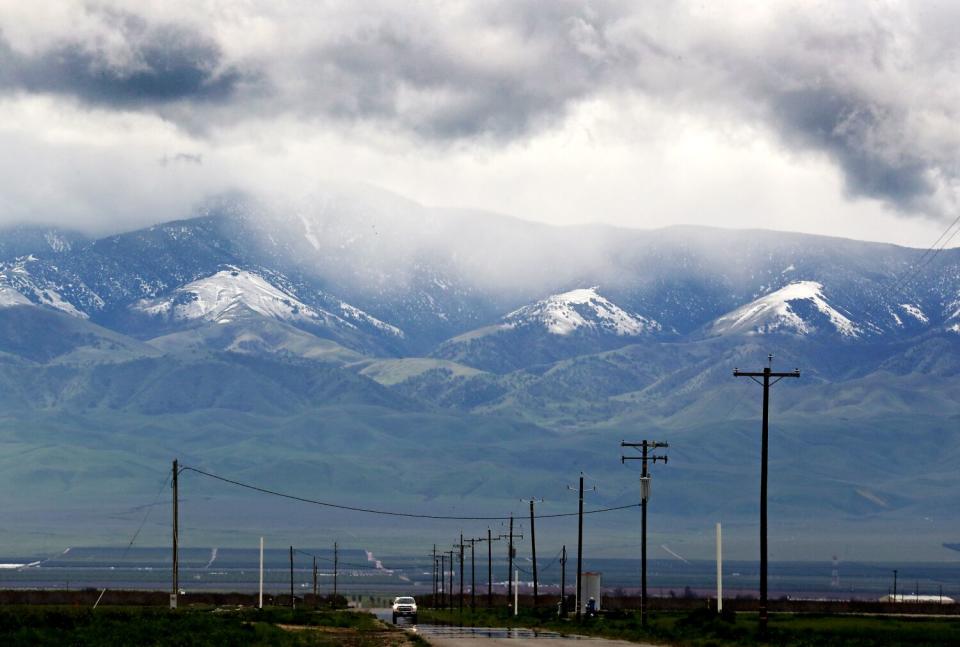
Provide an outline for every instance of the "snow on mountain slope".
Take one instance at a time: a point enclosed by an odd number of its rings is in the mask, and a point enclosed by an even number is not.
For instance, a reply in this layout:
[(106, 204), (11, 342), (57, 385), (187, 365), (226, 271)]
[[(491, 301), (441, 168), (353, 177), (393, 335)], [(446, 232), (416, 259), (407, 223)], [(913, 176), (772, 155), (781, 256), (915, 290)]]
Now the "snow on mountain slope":
[(178, 288), (170, 295), (155, 299), (141, 300), (133, 305), (132, 310), (153, 316), (159, 316), (175, 321), (203, 320), (223, 324), (229, 323), (246, 310), (266, 317), (289, 322), (331, 326), (338, 328), (355, 329), (361, 324), (395, 337), (403, 337), (403, 331), (341, 301), (336, 302), (343, 316), (304, 303), (290, 290), (276, 285), (256, 273), (231, 267)]
[(929, 324), (929, 318), (919, 306), (913, 304), (906, 303), (900, 304), (900, 308), (906, 313), (921, 323), (925, 324)]
[(945, 311), (946, 328), (948, 331), (960, 334), (960, 293), (954, 300), (946, 304)]
[[(46, 267), (31, 255), (17, 259), (12, 262), (0, 264), (0, 285), (6, 293), (5, 300), (17, 300), (13, 293), (19, 294), (27, 303), (51, 308), (81, 319), (88, 319), (89, 315), (65, 297), (63, 293), (71, 293), (75, 299), (78, 295), (93, 308), (102, 307), (103, 301), (89, 290), (83, 282), (70, 277), (56, 276), (56, 281), (45, 277)], [(34, 269), (41, 270), (37, 275), (30, 270)]]
[(342, 301), (339, 304), (341, 315), (347, 319), (366, 324), (378, 330), (394, 337), (403, 338), (405, 335), (401, 329), (378, 319), (358, 308)]
[(555, 295), (516, 310), (505, 316), (503, 327), (510, 328), (533, 326), (543, 327), (551, 334), (564, 336), (576, 333), (589, 332), (599, 334), (605, 333), (620, 336), (637, 336), (647, 333), (660, 331), (662, 327), (657, 321), (635, 314), (629, 313), (599, 294), (596, 287), (578, 289)]
[(0, 286), (0, 307), (10, 307), (24, 305), (35, 305), (19, 292), (7, 286)]
[(802, 335), (808, 335), (818, 332), (822, 323), (828, 323), (834, 331), (847, 338), (859, 338), (863, 333), (863, 329), (829, 303), (823, 293), (824, 285), (815, 281), (797, 281), (766, 295), (715, 320), (708, 328), (708, 333), (715, 336), (734, 334), (764, 334), (776, 332), (785, 332)]
[(289, 294), (272, 285), (259, 276), (246, 271), (232, 269), (219, 272), (209, 277), (195, 281), (175, 290), (172, 296), (141, 301), (134, 305), (134, 309), (147, 314), (165, 316), (175, 320), (203, 319), (227, 324), (239, 307), (245, 307), (261, 315), (283, 320), (306, 321), (319, 318), (319, 314)]
[[(321, 313), (308, 306), (289, 293), (271, 284), (258, 275), (247, 271), (231, 268), (180, 287), (169, 296), (148, 300), (142, 300), (133, 305), (133, 309), (149, 315), (162, 316), (179, 321), (200, 319), (222, 323), (229, 323), (243, 307), (263, 316), (282, 320), (308, 322), (322, 319)], [(331, 313), (322, 312), (329, 318)]]

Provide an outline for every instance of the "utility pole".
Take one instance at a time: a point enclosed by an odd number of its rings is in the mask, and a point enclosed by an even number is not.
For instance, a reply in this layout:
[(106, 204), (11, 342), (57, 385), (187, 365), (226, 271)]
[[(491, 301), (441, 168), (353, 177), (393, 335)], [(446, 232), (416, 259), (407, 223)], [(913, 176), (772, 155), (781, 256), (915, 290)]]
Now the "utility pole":
[(579, 478), (578, 539), (577, 574), (576, 593), (576, 618), (578, 622), (581, 620), (581, 610), (582, 606), (581, 599), (582, 561), (583, 525), (584, 478), (582, 471)]
[(564, 617), (566, 613), (565, 584), (565, 578), (567, 557), (566, 552), (566, 546), (563, 544), (562, 550), (562, 554), (560, 562), (561, 566), (561, 613)]
[(509, 531), (507, 535), (501, 534), (496, 539), (508, 539), (508, 571), (507, 575), (508, 587), (508, 600), (514, 596), (514, 576), (513, 561), (516, 555), (516, 551), (513, 542), (514, 538), (523, 539), (523, 534), (514, 534), (514, 520), (513, 515), (511, 512), (509, 524)]
[(535, 517), (534, 506), (536, 502), (543, 502), (543, 499), (530, 498), (529, 500), (530, 512), (531, 538), (532, 568), (533, 584), (534, 607), (538, 606), (538, 578), (536, 554), (535, 525)]
[(431, 606), (436, 609), (437, 587), (437, 563), (436, 544), (434, 544), (432, 554), (432, 593)]
[[(583, 536), (583, 514), (584, 492), (584, 476), (582, 471), (579, 478), (579, 501), (578, 524), (577, 574), (576, 589), (576, 618), (579, 622), (581, 618), (582, 606), (581, 596), (582, 590), (581, 582), (582, 578)], [(573, 490), (572, 486), (567, 486), (567, 490)]]
[(338, 591), (337, 587), (338, 583), (338, 544), (335, 540), (334, 547), (334, 561), (333, 584), (333, 599), (332, 604), (335, 606), (337, 602), (336, 602)]
[(491, 529), (488, 527), (487, 533), (488, 557), (488, 576), (487, 607), (492, 609), (492, 541), (501, 539), (502, 537), (493, 538)]
[(488, 556), (488, 581), (487, 604), (487, 609), (492, 608), (492, 537), (491, 530), (488, 526), (487, 534)]
[(464, 588), (464, 546), (465, 548), (462, 531), (460, 537), (460, 542), (456, 545), (459, 551), (459, 568), (460, 572), (459, 577), (459, 612), (461, 615), (463, 610)]
[(513, 560), (515, 556), (515, 550), (513, 542), (514, 534), (514, 520), (512, 512), (510, 516), (509, 529), (508, 563), (508, 596), (513, 593), (514, 586), (512, 577), (513, 573)]
[(896, 568), (893, 571), (894, 580), (893, 581), (893, 601), (897, 603), (897, 576), (898, 572)]
[(639, 447), (641, 451), (641, 456), (621, 456), (621, 462), (624, 463), (629, 460), (642, 460), (641, 483), (641, 511), (642, 522), (641, 561), (641, 622), (643, 626), (647, 626), (647, 610), (648, 606), (647, 591), (647, 502), (650, 496), (650, 476), (648, 470), (648, 462), (656, 463), (657, 461), (668, 462), (668, 456), (652, 455), (649, 452), (658, 448), (668, 448), (668, 443), (644, 440), (638, 443), (621, 442), (621, 447)]
[(470, 602), (471, 612), (475, 612), (475, 594), (476, 590), (475, 583), (475, 545), (478, 539), (469, 539), (471, 550), (471, 604)]
[(454, 565), (453, 557), (454, 558), (455, 551), (451, 550), (445, 553), (449, 556), (448, 560), (449, 566), (449, 578), (447, 592), (447, 600), (449, 608), (452, 612), (453, 608), (453, 587)]
[(440, 596), (440, 601), (439, 608), (445, 608), (445, 598), (444, 593), (446, 588), (445, 583), (445, 579), (446, 575), (445, 570), (445, 557), (443, 553), (440, 554), (439, 571), (439, 587), (438, 592)]
[(435, 593), (433, 603), (433, 608), (438, 609), (442, 606), (442, 602), (437, 599), (442, 600), (441, 588), (442, 570), (442, 555), (434, 561), (434, 587)]
[(313, 605), (316, 609), (318, 602), (317, 600), (318, 596), (318, 581), (317, 560), (316, 556), (313, 556), (313, 598), (314, 596)]
[(759, 625), (761, 636), (766, 636), (768, 623), (767, 596), (767, 486), (768, 476), (768, 440), (769, 418), (769, 388), (784, 378), (800, 378), (800, 373), (799, 369), (789, 372), (772, 372), (773, 354), (768, 357), (768, 365), (760, 372), (745, 372), (735, 368), (733, 372), (734, 377), (748, 377), (763, 387), (762, 420), (761, 472), (760, 513), (760, 544), (761, 556)]
[[(465, 551), (468, 546), (471, 548), (471, 584), (470, 588), (471, 598), (470, 606), (472, 611), (475, 607), (475, 599), (474, 595), (475, 587), (475, 574), (474, 545), (477, 540), (469, 538), (465, 539), (462, 539), (463, 551), (464, 555), (462, 559), (465, 559)], [(463, 591), (461, 587), (461, 594), (463, 597)]]
[(172, 465), (172, 576), (172, 591), (170, 599), (170, 608), (175, 610), (178, 606), (179, 586), (178, 531), (178, 477), (179, 473), (178, 460), (174, 459)]
[(292, 544), (289, 549), (289, 558), (290, 580), (290, 603), (291, 609), (295, 609), (294, 586), (294, 550)]

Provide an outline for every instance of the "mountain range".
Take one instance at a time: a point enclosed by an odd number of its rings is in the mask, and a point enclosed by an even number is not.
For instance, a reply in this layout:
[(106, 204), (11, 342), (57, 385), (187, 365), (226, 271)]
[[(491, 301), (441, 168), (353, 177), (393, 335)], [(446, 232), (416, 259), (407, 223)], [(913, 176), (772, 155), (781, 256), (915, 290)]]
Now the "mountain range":
[[(759, 391), (730, 374), (737, 367), (799, 367), (803, 378), (775, 388), (770, 514), (782, 524), (781, 556), (803, 557), (848, 550), (883, 558), (892, 551), (873, 530), (920, 524), (909, 550), (925, 558), (946, 559), (941, 543), (960, 534), (960, 524), (947, 513), (960, 483), (960, 401), (960, 250), (928, 251), (803, 234), (682, 227), (650, 231), (597, 226), (555, 227), (486, 213), (428, 208), (372, 188), (327, 188), (297, 203), (274, 203), (238, 193), (210, 200), (193, 217), (101, 238), (56, 229), (22, 226), (0, 233), (0, 383), (3, 501), (40, 535), (62, 499), (97, 500), (91, 519), (117, 507), (128, 511), (112, 519), (120, 528), (153, 485), (142, 473), (160, 474), (172, 457), (213, 471), (289, 489), (322, 487), (339, 499), (417, 510), (508, 510), (516, 497), (558, 491), (582, 469), (603, 484), (594, 503), (620, 505), (635, 501), (634, 474), (619, 464), (621, 438), (670, 440), (671, 462), (658, 475), (658, 496), (671, 521), (670, 539), (704, 551), (689, 532), (719, 517), (743, 529), (743, 546), (749, 546), (756, 509)], [(610, 554), (629, 527), (612, 520), (605, 531)], [(95, 535), (92, 521), (72, 531)]]

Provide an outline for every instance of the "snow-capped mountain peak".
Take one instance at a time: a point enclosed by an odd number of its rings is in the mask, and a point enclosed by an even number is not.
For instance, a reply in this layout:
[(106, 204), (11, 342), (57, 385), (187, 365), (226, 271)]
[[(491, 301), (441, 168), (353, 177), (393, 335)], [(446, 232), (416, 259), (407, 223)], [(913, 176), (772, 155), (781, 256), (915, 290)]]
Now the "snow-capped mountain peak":
[(263, 316), (290, 321), (307, 321), (320, 318), (320, 314), (287, 292), (273, 285), (260, 276), (248, 271), (230, 268), (180, 287), (169, 296), (151, 300), (142, 300), (133, 306), (134, 310), (151, 315), (168, 317), (174, 320), (193, 320), (200, 319), (227, 324), (240, 309), (245, 308)]
[(568, 335), (578, 332), (606, 333), (621, 336), (636, 336), (655, 331), (660, 331), (662, 327), (658, 322), (640, 315), (629, 313), (599, 294), (596, 287), (573, 290), (552, 296), (514, 311), (504, 317), (504, 326), (517, 327), (536, 325), (544, 327), (549, 333), (557, 335)]
[[(339, 331), (354, 340), (365, 334), (370, 334), (403, 339), (403, 331), (347, 303), (320, 293), (311, 293), (312, 298), (302, 299), (283, 275), (263, 275), (236, 267), (228, 266), (212, 275), (189, 283), (160, 298), (140, 300), (131, 307), (133, 311), (175, 322), (207, 321), (219, 324), (228, 324), (251, 313), (313, 329), (320, 328)], [(334, 311), (321, 307), (322, 302)]]
[(858, 338), (864, 331), (849, 318), (828, 302), (823, 292), (825, 286), (815, 281), (798, 281), (761, 297), (715, 320), (707, 329), (711, 335), (744, 334), (760, 334), (783, 332), (804, 335), (815, 333), (824, 320), (836, 332), (846, 338)]

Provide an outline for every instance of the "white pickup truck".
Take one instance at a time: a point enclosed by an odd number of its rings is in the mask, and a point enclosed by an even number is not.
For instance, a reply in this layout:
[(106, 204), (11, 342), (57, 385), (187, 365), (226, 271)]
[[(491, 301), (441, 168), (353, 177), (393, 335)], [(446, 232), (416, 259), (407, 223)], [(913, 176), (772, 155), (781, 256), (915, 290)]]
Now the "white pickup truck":
[(398, 618), (403, 617), (409, 618), (412, 623), (417, 624), (417, 606), (414, 597), (396, 597), (393, 602), (392, 607), (392, 614), (393, 624), (397, 623)]

